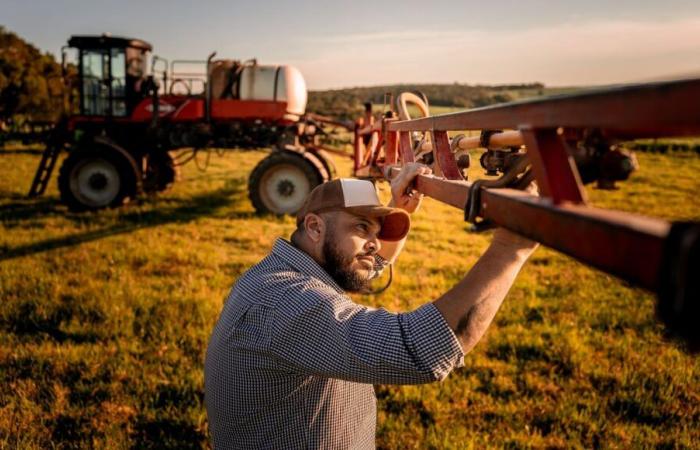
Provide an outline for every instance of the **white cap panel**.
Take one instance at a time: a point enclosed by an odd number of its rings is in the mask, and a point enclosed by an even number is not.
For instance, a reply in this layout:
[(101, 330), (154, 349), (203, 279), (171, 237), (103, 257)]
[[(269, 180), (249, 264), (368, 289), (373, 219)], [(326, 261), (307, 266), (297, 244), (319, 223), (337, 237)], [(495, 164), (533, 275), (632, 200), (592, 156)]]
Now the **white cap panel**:
[(343, 193), (345, 207), (364, 206), (373, 205), (377, 206), (381, 205), (376, 191), (374, 186), (370, 181), (353, 179), (342, 179), (340, 180)]

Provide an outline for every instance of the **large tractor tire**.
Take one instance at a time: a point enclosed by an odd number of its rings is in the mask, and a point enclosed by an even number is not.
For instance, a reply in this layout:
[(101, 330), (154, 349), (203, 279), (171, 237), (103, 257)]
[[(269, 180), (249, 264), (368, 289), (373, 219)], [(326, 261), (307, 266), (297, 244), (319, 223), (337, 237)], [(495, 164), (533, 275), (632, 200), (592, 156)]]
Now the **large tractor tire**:
[(179, 175), (178, 167), (176, 166), (172, 157), (169, 153), (165, 152), (149, 155), (143, 183), (143, 190), (147, 193), (155, 193), (164, 191), (170, 188), (177, 179)]
[(328, 179), (328, 175), (323, 166), (313, 155), (305, 155), (287, 151), (275, 151), (259, 163), (254, 169), (249, 178), (249, 197), (256, 211), (261, 214), (270, 213), (279, 215), (294, 214), (299, 210), (310, 191), (315, 187)]
[(139, 174), (133, 159), (123, 150), (99, 144), (91, 148), (82, 148), (71, 152), (64, 161), (59, 171), (58, 184), (61, 201), (73, 211), (97, 210), (103, 208), (120, 206), (137, 195), (139, 188)]

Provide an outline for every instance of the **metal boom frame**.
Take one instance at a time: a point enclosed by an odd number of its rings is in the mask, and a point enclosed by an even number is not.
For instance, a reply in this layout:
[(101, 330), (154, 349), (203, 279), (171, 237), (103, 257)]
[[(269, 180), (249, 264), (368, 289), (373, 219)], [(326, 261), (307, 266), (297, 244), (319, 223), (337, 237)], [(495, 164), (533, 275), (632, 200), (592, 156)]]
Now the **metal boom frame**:
[[(402, 165), (414, 161), (411, 132), (428, 132), (431, 138), (428, 147), (434, 154), (434, 175), (417, 177), (415, 188), (427, 196), (460, 209), (465, 209), (475, 184), (463, 178), (452, 151), (448, 131), (510, 129), (501, 139), (524, 144), (540, 193), (539, 197), (519, 190), (476, 186), (479, 192), (478, 216), (534, 240), (635, 285), (658, 293), (660, 298), (659, 311), (669, 326), (697, 347), (700, 333), (694, 330), (700, 301), (698, 262), (700, 258), (700, 227), (697, 223), (678, 226), (663, 220), (588, 206), (584, 187), (564, 137), (593, 131), (609, 139), (627, 140), (642, 137), (700, 136), (700, 79), (694, 79), (607, 88), (481, 108), (461, 112), (400, 121), (389, 116), (355, 131), (355, 171), (357, 176), (382, 176), (390, 180), (399, 173)], [(367, 148), (360, 142), (364, 137), (368, 143)]]

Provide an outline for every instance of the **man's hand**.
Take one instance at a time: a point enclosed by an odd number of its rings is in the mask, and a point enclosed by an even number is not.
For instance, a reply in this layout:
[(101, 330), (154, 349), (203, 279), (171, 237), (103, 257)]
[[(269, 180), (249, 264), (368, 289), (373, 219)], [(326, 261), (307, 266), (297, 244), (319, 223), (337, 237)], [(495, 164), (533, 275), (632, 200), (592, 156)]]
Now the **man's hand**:
[(427, 175), (432, 174), (432, 170), (427, 166), (417, 163), (407, 163), (401, 170), (398, 176), (391, 181), (392, 200), (390, 205), (403, 209), (409, 213), (416, 211), (420, 205), (423, 195), (412, 189), (413, 183), (415, 179), (418, 175)]

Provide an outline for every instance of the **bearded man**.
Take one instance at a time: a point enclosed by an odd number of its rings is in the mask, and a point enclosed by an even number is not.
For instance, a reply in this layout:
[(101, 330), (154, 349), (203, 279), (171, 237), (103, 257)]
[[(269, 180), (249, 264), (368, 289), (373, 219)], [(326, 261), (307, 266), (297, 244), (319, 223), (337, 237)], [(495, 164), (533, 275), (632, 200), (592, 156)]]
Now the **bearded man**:
[(392, 203), (382, 207), (371, 181), (340, 179), (315, 187), (297, 216), (297, 227), (289, 242), (278, 238), (270, 254), (244, 274), (233, 287), (209, 343), (205, 365), (205, 400), (214, 449), (295, 448), (361, 449), (375, 447), (376, 401), (373, 384), (416, 384), (442, 381), (454, 368), (462, 366), (464, 354), (472, 349), (486, 331), (519, 271), (537, 244), (506, 231), (497, 229), (491, 245), (463, 280), (442, 296), (410, 312), (398, 314), (355, 304), (345, 292), (363, 292), (385, 264), (392, 263), (402, 248), (410, 227), (410, 215), (420, 204), (421, 196), (409, 188), (417, 175), (431, 173), (427, 167), (411, 163), (392, 183)]

